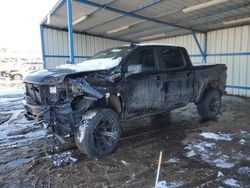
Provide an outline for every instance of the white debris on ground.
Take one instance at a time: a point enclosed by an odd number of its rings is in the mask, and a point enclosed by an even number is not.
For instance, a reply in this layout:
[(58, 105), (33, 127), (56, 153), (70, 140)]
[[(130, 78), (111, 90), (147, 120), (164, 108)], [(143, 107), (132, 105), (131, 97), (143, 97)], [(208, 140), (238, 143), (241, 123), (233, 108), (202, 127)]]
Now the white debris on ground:
[(245, 136), (250, 136), (250, 132), (243, 130), (241, 130), (240, 133), (240, 135), (244, 137)]
[(223, 177), (225, 175), (223, 173), (219, 171), (217, 175), (217, 177)]
[(205, 159), (206, 157), (208, 152), (207, 148), (210, 148), (211, 149), (215, 147), (215, 143), (201, 142), (199, 143), (195, 143), (187, 144), (189, 145), (184, 148), (187, 150), (188, 150), (187, 153), (187, 157), (192, 157), (199, 154), (202, 154)]
[(72, 152), (71, 151), (65, 152), (64, 152), (60, 154), (50, 155), (49, 155), (46, 157), (52, 161), (54, 166), (59, 167), (59, 166), (71, 164), (71, 165), (77, 162), (77, 158), (72, 157)]
[(210, 132), (204, 132), (199, 135), (203, 136), (204, 138), (216, 140), (232, 141), (232, 139), (231, 134), (219, 133), (218, 134)]
[(126, 166), (130, 165), (128, 164), (130, 163), (125, 162), (127, 161), (121, 160), (121, 163)]
[[(196, 155), (198, 155), (192, 150), (187, 152), (187, 157), (192, 157)], [(186, 149), (190, 148), (189, 147), (189, 146), (185, 148)]]
[(245, 139), (241, 139), (239, 142), (239, 144), (244, 145), (246, 144), (246, 140)]
[(175, 188), (183, 186), (185, 184), (181, 181), (174, 181), (170, 182), (164, 181), (159, 181), (157, 184), (157, 188)]
[(248, 177), (249, 179), (250, 177), (250, 167), (242, 167), (240, 168), (239, 168), (237, 172), (242, 175), (244, 175)]
[(228, 169), (229, 168), (231, 168), (235, 166), (235, 164), (230, 162), (226, 162), (229, 160), (229, 156), (225, 155), (222, 155), (220, 156), (212, 162), (215, 163), (216, 167)]
[(165, 162), (168, 163), (177, 163), (180, 159), (175, 157), (173, 158), (172, 158)]
[[(247, 150), (242, 150), (242, 146), (243, 147), (247, 146), (249, 141), (250, 133), (247, 131), (240, 130), (238, 133), (236, 132), (232, 134), (226, 133), (216, 132), (218, 133), (210, 132), (206, 132), (198, 133), (194, 133), (195, 140), (193, 137), (183, 140), (183, 144), (185, 145), (185, 152), (187, 157), (197, 160), (205, 162), (219, 169), (233, 169), (238, 168), (237, 173), (246, 177), (244, 178), (250, 178), (250, 167), (246, 166), (237, 167), (242, 164), (240, 163), (246, 161), (250, 161), (249, 154)], [(215, 181), (221, 182), (223, 184), (222, 187), (241, 187), (240, 182), (236, 179), (237, 175), (233, 178), (223, 174), (222, 171), (218, 170), (217, 173), (217, 178)], [(203, 185), (209, 185), (214, 182), (207, 182)], [(225, 150), (229, 145), (230, 150)], [(242, 145), (241, 147), (237, 147), (237, 144)], [(232, 140), (232, 145), (230, 144)]]
[(241, 187), (236, 179), (232, 178), (231, 178), (224, 180), (224, 183), (229, 186), (234, 187)]
[[(47, 134), (47, 130), (43, 129), (39, 127), (34, 127), (34, 121), (27, 121), (23, 115), (22, 116), (23, 109), (19, 109), (15, 110), (13, 109), (10, 114), (12, 115), (6, 120), (7, 121), (1, 123), (0, 130), (0, 139), (1, 137), (0, 144), (0, 148), (4, 148), (15, 147), (25, 144), (27, 141), (36, 140), (45, 137)], [(9, 111), (5, 112), (1, 112), (2, 115), (9, 113)], [(2, 104), (3, 106), (6, 104)]]
[(201, 158), (202, 160), (207, 162), (220, 168), (231, 168), (235, 166), (235, 164), (231, 162), (230, 163), (230, 158), (226, 155), (222, 155), (224, 154), (214, 152), (216, 148), (216, 144), (214, 143), (209, 143), (205, 141), (197, 141), (187, 145), (185, 148), (186, 152), (186, 156), (190, 158), (196, 156), (201, 156)]
[(124, 183), (128, 184), (131, 183), (134, 179), (135, 181), (135, 173), (131, 173), (133, 174), (129, 177), (131, 178)]

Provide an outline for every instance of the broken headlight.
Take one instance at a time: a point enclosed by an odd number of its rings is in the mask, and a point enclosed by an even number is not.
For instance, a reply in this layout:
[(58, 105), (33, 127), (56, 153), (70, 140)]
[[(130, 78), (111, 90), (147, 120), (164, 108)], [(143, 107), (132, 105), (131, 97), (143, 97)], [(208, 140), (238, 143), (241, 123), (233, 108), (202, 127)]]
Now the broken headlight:
[(81, 84), (81, 79), (77, 79), (73, 80), (73, 78), (70, 82), (70, 89), (72, 93), (77, 94), (81, 94), (84, 90), (82, 82)]

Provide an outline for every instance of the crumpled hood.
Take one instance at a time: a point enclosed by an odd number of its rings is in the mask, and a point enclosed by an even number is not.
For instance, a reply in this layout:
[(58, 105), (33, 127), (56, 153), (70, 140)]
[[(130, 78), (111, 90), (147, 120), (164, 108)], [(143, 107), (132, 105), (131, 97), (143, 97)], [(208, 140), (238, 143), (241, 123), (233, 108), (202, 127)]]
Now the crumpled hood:
[(53, 70), (49, 70), (45, 69), (28, 74), (24, 79), (24, 82), (32, 83), (37, 84), (47, 84), (54, 85), (60, 83), (62, 83), (67, 75), (77, 74), (80, 73), (95, 72), (104, 70), (108, 70), (116, 66), (120, 63), (121, 59), (121, 57), (114, 59), (110, 58), (106, 58), (98, 59), (87, 60), (81, 63), (73, 65), (71, 64), (67, 64), (61, 65), (57, 67)]
[(122, 58), (120, 57), (116, 58), (104, 58), (94, 59), (86, 60), (80, 63), (76, 64), (66, 64), (58, 66), (56, 67), (59, 69), (68, 69), (80, 71), (91, 71), (106, 70), (110, 69), (116, 66), (120, 63)]
[(24, 78), (24, 82), (32, 83), (37, 84), (50, 84), (63, 82), (64, 79), (66, 75), (73, 74), (77, 72), (77, 71), (72, 70), (68, 69), (60, 69), (50, 70), (45, 69), (37, 71), (36, 71), (29, 74)]

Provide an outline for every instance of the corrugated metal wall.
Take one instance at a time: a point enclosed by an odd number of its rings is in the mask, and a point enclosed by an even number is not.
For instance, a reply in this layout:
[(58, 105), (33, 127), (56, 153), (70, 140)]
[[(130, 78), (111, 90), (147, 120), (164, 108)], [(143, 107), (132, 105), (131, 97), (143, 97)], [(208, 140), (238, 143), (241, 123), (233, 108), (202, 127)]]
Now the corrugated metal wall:
[[(207, 63), (225, 64), (228, 68), (227, 75), (228, 73), (227, 82), (227, 92), (233, 95), (250, 96), (250, 25), (226, 29), (208, 32), (207, 35)], [(187, 49), (190, 55), (191, 59), (193, 63), (201, 62), (202, 58), (200, 54), (199, 50), (192, 36), (193, 35), (187, 35), (170, 38), (152, 41), (150, 42), (167, 43), (183, 46)], [(205, 36), (197, 33), (197, 37), (201, 44), (204, 50)]]
[[(68, 33), (64, 31), (60, 31), (52, 29), (45, 28), (43, 34), (44, 32), (44, 40), (45, 56), (46, 68), (50, 69), (55, 67), (61, 64), (65, 64), (66, 61), (69, 60), (68, 39)], [(74, 34), (74, 41), (75, 59), (75, 63), (79, 63), (88, 58), (94, 54), (102, 50), (113, 47), (118, 46), (120, 46), (127, 43), (125, 43), (120, 41), (107, 39), (86, 35), (78, 34)]]
[(228, 87), (227, 89), (228, 93), (235, 95), (250, 96), (250, 25), (244, 26), (214, 31), (208, 33), (208, 62), (217, 63), (222, 63), (227, 65), (228, 69), (227, 74), (228, 72), (227, 83)]

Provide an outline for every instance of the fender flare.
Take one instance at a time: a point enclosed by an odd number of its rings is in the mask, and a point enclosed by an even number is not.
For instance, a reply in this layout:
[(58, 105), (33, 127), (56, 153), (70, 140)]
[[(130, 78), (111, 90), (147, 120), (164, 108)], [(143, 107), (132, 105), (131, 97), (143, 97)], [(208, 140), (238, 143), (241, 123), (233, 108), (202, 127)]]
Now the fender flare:
[(221, 95), (224, 93), (224, 88), (223, 83), (219, 78), (215, 77), (210, 77), (205, 80), (204, 81), (200, 87), (200, 88), (195, 99), (195, 101), (196, 103), (200, 101), (202, 98), (206, 90), (206, 89), (211, 88), (218, 89)]

